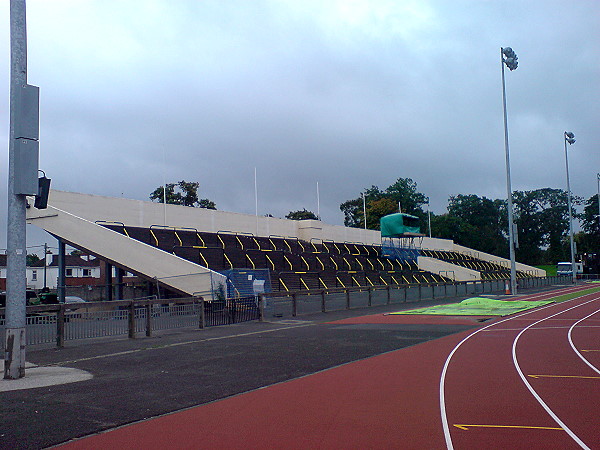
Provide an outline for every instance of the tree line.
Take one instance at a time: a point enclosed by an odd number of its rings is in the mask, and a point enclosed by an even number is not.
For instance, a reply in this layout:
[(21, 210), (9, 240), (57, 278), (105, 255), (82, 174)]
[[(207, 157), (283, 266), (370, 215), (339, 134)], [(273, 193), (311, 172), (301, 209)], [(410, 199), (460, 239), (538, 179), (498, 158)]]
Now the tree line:
[[(518, 246), (515, 257), (521, 262), (534, 265), (547, 264), (570, 260), (567, 192), (560, 189), (542, 188), (529, 191), (513, 191), (514, 222), (517, 228)], [(472, 194), (449, 196), (447, 212), (438, 215), (431, 213), (431, 237), (451, 239), (458, 244), (502, 257), (508, 257), (508, 234), (507, 201), (503, 199), (491, 199)], [(356, 198), (344, 202), (339, 206), (344, 215), (344, 225), (352, 227), (364, 227), (364, 209), (366, 209), (366, 225), (368, 229), (378, 230), (380, 217), (400, 211), (419, 217), (422, 233), (428, 234), (428, 198), (418, 191), (416, 182), (409, 178), (400, 178), (384, 190), (373, 185)], [(579, 221), (581, 231), (575, 234), (578, 253), (597, 252), (600, 247), (600, 229), (598, 221), (598, 198), (595, 194), (587, 200), (574, 196), (572, 206), (574, 222)]]
[[(532, 191), (513, 191), (513, 210), (518, 239), (517, 260), (530, 265), (550, 264), (570, 260), (567, 192), (561, 189), (541, 188)], [(491, 199), (473, 194), (458, 194), (448, 198), (447, 212), (437, 215), (430, 212), (432, 237), (450, 239), (463, 246), (502, 257), (508, 257), (508, 234), (507, 203), (505, 199)], [(354, 198), (340, 204), (345, 226), (361, 228), (365, 226), (365, 209), (366, 213), (366, 228), (379, 231), (381, 217), (400, 211), (416, 216), (420, 219), (422, 233), (429, 234), (428, 197), (418, 191), (417, 183), (409, 178), (400, 178), (383, 190), (373, 185)], [(586, 200), (574, 196), (572, 205), (574, 221), (579, 221), (581, 231), (575, 234), (578, 253), (597, 252), (600, 247), (600, 230), (598, 215), (598, 199), (595, 195)], [(156, 188), (150, 195), (151, 200), (187, 206), (216, 209), (216, 204), (211, 200), (198, 198), (199, 183), (181, 181)], [(293, 220), (318, 219), (313, 212), (304, 209), (290, 212), (285, 217)]]

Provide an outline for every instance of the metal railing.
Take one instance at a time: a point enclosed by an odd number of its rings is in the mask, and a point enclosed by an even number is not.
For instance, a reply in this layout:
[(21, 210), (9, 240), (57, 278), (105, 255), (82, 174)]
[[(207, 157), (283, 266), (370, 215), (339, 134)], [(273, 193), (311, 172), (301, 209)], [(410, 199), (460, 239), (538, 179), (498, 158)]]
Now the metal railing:
[[(198, 297), (171, 299), (120, 300), (108, 302), (90, 302), (70, 304), (27, 306), (26, 335), (27, 345), (55, 343), (59, 347), (63, 347), (66, 340), (71, 340), (126, 335), (131, 339), (142, 333), (150, 337), (154, 331), (187, 327), (203, 327), (237, 323), (259, 319), (259, 306), (257, 297), (239, 298), (207, 302)], [(4, 346), (4, 309), (0, 307), (0, 347)]]
[[(457, 282), (419, 283), (412, 284), (367, 286), (276, 292), (260, 294), (260, 302), (264, 317), (295, 317), (299, 315), (391, 304), (443, 298), (482, 294), (505, 293), (505, 279), (495, 279)], [(524, 289), (546, 286), (554, 284), (572, 284), (572, 279), (568, 276), (556, 276), (519, 279), (518, 284), (519, 288)]]

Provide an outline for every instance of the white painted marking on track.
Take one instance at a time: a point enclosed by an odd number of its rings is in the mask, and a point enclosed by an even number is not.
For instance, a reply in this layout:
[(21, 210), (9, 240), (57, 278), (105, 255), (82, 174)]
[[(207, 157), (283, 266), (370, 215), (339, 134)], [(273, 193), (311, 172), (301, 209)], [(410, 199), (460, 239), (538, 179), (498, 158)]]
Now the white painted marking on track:
[[(453, 443), (450, 434), (448, 421), (446, 412), (445, 399), (445, 379), (447, 371), (451, 358), (461, 345), (473, 336), (493, 326), (512, 319), (512, 317), (510, 317), (497, 322), (493, 323), (479, 329), (467, 336), (454, 347), (448, 356), (446, 360), (441, 374), (439, 390), (441, 416), (445, 439), (448, 450), (453, 450)], [(530, 310), (520, 314), (517, 317), (557, 305), (556, 303), (553, 303), (534, 310)]]
[(536, 392), (526, 378), (521, 369), (516, 356), (516, 347), (519, 340), (523, 333), (538, 323), (587, 304), (599, 300), (596, 298), (590, 300), (554, 314), (531, 324), (523, 329), (514, 339), (512, 349), (513, 362), (518, 374), (530, 392), (538, 402), (555, 421), (556, 423), (560, 425), (569, 436), (581, 447), (587, 450), (591, 449), (571, 430), (567, 426), (550, 408)]
[(584, 317), (576, 322), (569, 328), (568, 335), (568, 340), (571, 347), (575, 353), (579, 356), (581, 360), (597, 373), (600, 374), (600, 370), (587, 360), (582, 354), (575, 346), (572, 339), (572, 332), (575, 327), (581, 322), (586, 319), (600, 312), (600, 310), (598, 310)]
[[(440, 378), (439, 392), (441, 420), (445, 439), (448, 450), (453, 450), (453, 445), (450, 433), (446, 411), (445, 398), (445, 380), (447, 371), (451, 358), (461, 345), (473, 336), (480, 332), (485, 330), (495, 325), (511, 320), (536, 312), (574, 300), (578, 297), (559, 303), (553, 303), (531, 310), (526, 311), (515, 316), (500, 320), (477, 330), (466, 337), (457, 344), (452, 350), (445, 361)], [(580, 288), (582, 287), (568, 287), (570, 288), (559, 289), (554, 291), (544, 292), (536, 295), (524, 297), (530, 300), (534, 298), (542, 298), (540, 297), (551, 298), (564, 294), (581, 291), (590, 287)]]
[[(539, 327), (533, 328), (529, 331), (538, 330), (559, 329), (566, 329), (570, 327), (566, 326), (548, 326), (546, 327)], [(486, 332), (512, 331), (519, 331), (523, 328), (501, 328), (503, 329), (486, 330)], [(587, 326), (582, 326), (578, 327), (579, 329), (584, 328), (600, 328), (600, 325), (585, 325)]]

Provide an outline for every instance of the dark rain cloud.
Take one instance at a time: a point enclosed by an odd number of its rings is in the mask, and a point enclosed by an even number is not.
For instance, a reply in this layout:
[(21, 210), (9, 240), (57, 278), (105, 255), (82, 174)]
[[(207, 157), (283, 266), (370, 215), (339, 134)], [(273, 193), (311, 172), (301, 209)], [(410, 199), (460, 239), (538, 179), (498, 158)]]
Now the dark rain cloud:
[[(507, 75), (507, 84), (513, 189), (564, 188), (565, 180), (562, 132), (568, 129), (576, 133), (577, 143), (569, 150), (573, 193), (587, 198), (596, 192), (596, 173), (600, 171), (598, 109), (600, 53), (597, 46), (600, 4), (590, 1), (464, 1), (348, 2), (92, 1), (83, 2), (28, 0), (29, 82), (41, 86), (41, 166), (53, 179), (54, 188), (144, 200), (162, 181), (198, 180), (201, 196), (213, 199), (221, 209), (254, 214), (254, 169), (258, 178), (259, 213), (283, 217), (290, 209), (317, 209), (316, 186), (319, 182), (321, 215), (329, 223), (342, 224), (339, 204), (374, 184), (384, 188), (400, 177), (411, 177), (431, 200), (434, 212), (443, 213), (450, 195), (469, 192), (494, 198), (506, 197), (499, 53), (501, 45), (511, 45), (519, 55), (520, 69)], [(6, 58), (0, 76), (0, 101), (1, 139), (8, 142), (8, 62)], [(0, 50), (9, 55), (8, 4), (0, 5)], [(1, 184), (0, 196), (5, 204), (6, 184)], [(6, 175), (6, 157), (0, 166)]]

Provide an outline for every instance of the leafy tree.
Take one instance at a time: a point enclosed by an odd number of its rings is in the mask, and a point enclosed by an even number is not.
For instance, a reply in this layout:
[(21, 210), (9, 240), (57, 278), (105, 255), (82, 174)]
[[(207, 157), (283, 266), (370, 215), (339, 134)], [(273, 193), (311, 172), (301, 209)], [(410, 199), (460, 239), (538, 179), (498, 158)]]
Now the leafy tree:
[[(398, 212), (398, 204), (389, 198), (385, 197), (369, 202), (367, 208), (367, 229), (380, 230), (380, 221), (381, 217)], [(364, 227), (364, 221), (363, 224)]]
[(41, 260), (39, 256), (36, 254), (32, 253), (26, 255), (26, 264), (27, 266), (31, 266)]
[(201, 199), (200, 198), (197, 202), (198, 207), (207, 209), (216, 210), (216, 206), (215, 202), (205, 198)]
[[(542, 262), (553, 263), (570, 258), (567, 240), (569, 230), (567, 193), (561, 189), (544, 188), (531, 191), (516, 191), (513, 196), (514, 203), (515, 221), (518, 229), (519, 241), (519, 247), (517, 251), (517, 259), (525, 263), (534, 264)], [(573, 197), (573, 206), (580, 204), (582, 200), (578, 197)], [(577, 217), (576, 211), (573, 207), (573, 215)]]
[(309, 211), (304, 208), (303, 210), (294, 211), (290, 211), (285, 217), (287, 218), (285, 219), (296, 220), (308, 220), (306, 219), (318, 220), (318, 218), (313, 212)]
[(164, 186), (160, 186), (151, 193), (149, 198), (153, 201), (157, 201), (159, 203), (165, 203), (165, 193), (166, 195), (166, 204), (181, 204), (182, 200), (181, 198), (181, 194), (175, 192), (175, 183), (168, 183)]
[(503, 208), (503, 200), (493, 200), (475, 195), (466, 195), (460, 194), (449, 198), (448, 216), (459, 220), (447, 222), (445, 226), (455, 226), (456, 230), (449, 229), (445, 231), (460, 235), (460, 239), (453, 239), (459, 244), (492, 254), (503, 255), (508, 252), (508, 244), (502, 228), (503, 222), (502, 216)]
[(437, 215), (432, 214), (431, 220), (432, 234), (433, 236), (445, 239), (450, 239), (459, 244), (465, 245), (470, 241), (470, 237), (478, 232), (475, 227), (469, 224), (464, 220), (446, 213), (447, 214)]
[(212, 201), (208, 199), (199, 199), (197, 193), (199, 186), (199, 182), (187, 182), (183, 180), (177, 183), (167, 183), (166, 186), (160, 186), (151, 193), (149, 198), (153, 201), (160, 203), (164, 203), (166, 196), (166, 203), (193, 207), (197, 207), (216, 210), (216, 204)]
[(581, 224), (583, 231), (576, 236), (579, 253), (597, 253), (600, 249), (600, 217), (598, 214), (598, 195), (594, 195), (586, 201), (583, 213), (581, 217)]
[[(374, 185), (364, 190), (364, 201), (366, 202), (367, 216), (367, 228), (372, 229), (379, 229), (380, 223), (380, 217), (397, 212), (399, 203), (403, 213), (411, 214), (420, 218), (422, 222), (426, 218), (426, 214), (423, 210), (421, 206), (427, 203), (427, 197), (421, 193), (417, 191), (417, 185), (411, 178), (400, 178), (383, 191)], [(364, 225), (363, 198), (362, 195), (357, 198), (348, 200), (340, 205), (340, 209), (344, 214), (344, 223), (346, 226), (362, 228)]]

